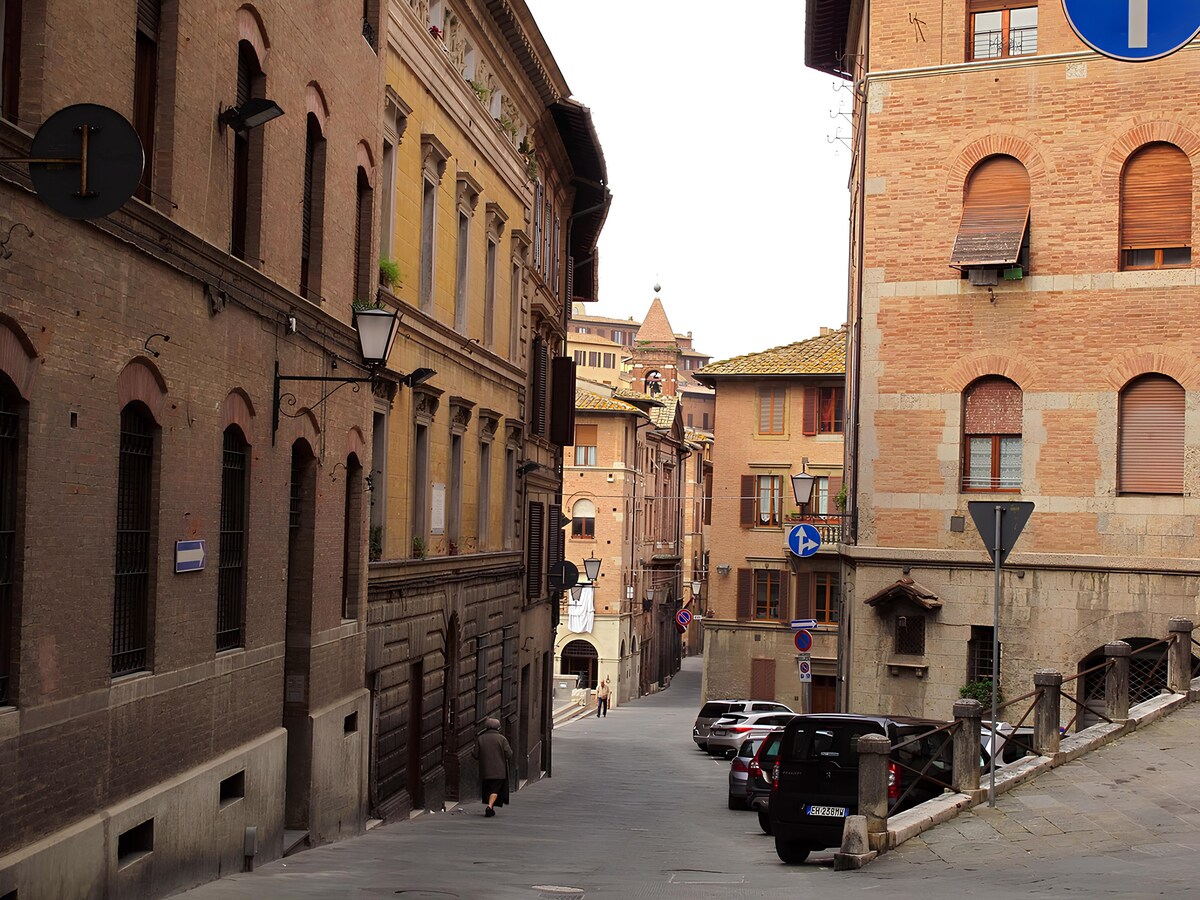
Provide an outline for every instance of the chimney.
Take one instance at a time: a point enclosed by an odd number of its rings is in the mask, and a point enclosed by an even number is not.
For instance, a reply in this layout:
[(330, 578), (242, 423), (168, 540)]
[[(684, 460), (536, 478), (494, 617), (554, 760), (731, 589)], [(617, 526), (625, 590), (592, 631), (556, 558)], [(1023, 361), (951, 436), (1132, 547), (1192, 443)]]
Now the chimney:
[(819, 332), (819, 336), (825, 336), (829, 335), (832, 331), (829, 327), (821, 326)]

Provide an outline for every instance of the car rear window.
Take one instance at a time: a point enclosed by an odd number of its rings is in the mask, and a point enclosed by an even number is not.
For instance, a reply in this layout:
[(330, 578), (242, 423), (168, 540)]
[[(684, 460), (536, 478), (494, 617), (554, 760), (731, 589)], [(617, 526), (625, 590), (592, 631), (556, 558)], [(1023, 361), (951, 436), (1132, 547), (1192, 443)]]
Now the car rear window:
[(762, 739), (751, 739), (743, 742), (738, 755), (745, 758), (754, 757), (762, 743)]
[(782, 733), (768, 736), (758, 754), (760, 761), (771, 760), (778, 756), (780, 745), (782, 741)]
[(863, 734), (882, 734), (883, 730), (878, 724), (867, 722), (816, 722), (802, 722), (794, 733), (788, 752), (788, 760), (795, 762), (803, 762), (825, 760), (835, 761), (844, 766), (857, 764), (857, 741)]
[(698, 717), (703, 718), (717, 718), (723, 715), (729, 711), (731, 704), (727, 703), (709, 702), (704, 705), (699, 713)]
[(745, 721), (748, 717), (748, 715), (732, 713), (724, 715), (715, 722), (713, 726), (720, 725), (730, 725)]

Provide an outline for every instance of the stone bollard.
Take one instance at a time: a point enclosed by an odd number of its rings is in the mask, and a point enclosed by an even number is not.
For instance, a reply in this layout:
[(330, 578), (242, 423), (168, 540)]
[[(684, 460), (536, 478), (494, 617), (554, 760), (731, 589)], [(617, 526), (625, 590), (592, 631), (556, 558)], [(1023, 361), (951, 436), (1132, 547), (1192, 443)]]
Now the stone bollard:
[(962, 793), (973, 794), (980, 790), (980, 771), (981, 723), (982, 709), (980, 703), (972, 698), (956, 701), (953, 707), (953, 715), (960, 725), (953, 737), (953, 759), (952, 782), (954, 790)]
[(871, 849), (881, 851), (886, 850), (886, 837), (889, 805), (888, 790), (888, 761), (891, 748), (890, 739), (884, 735), (868, 734), (860, 737), (858, 741), (859, 769), (859, 814), (865, 817)]
[(1105, 690), (1106, 708), (1105, 715), (1114, 722), (1123, 722), (1129, 718), (1130, 694), (1130, 662), (1131, 646), (1122, 640), (1105, 644), (1105, 658), (1111, 663), (1106, 671)]
[(1169, 622), (1169, 632), (1174, 639), (1169, 648), (1167, 687), (1171, 692), (1185, 694), (1189, 692), (1192, 678), (1191, 669), (1191, 657), (1193, 622), (1189, 619), (1182, 617), (1172, 617)]
[(1062, 673), (1052, 670), (1044, 669), (1036, 672), (1034, 678), (1034, 686), (1042, 691), (1037, 700), (1035, 715), (1034, 749), (1039, 755), (1052, 756), (1058, 753), (1060, 746), (1060, 695), (1063, 678)]

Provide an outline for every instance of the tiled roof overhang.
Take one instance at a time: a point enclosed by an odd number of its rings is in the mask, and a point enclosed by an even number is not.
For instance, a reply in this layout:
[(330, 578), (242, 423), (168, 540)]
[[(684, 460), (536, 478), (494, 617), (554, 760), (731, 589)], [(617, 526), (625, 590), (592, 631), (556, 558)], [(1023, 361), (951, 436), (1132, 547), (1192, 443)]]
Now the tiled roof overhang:
[(883, 589), (864, 601), (865, 605), (874, 607), (904, 599), (928, 610), (935, 610), (941, 608), (942, 603), (936, 594), (908, 577), (904, 577)]
[(845, 56), (847, 43), (852, 0), (806, 0), (805, 66), (836, 76), (848, 79), (852, 78), (850, 60)]
[(599, 236), (607, 217), (612, 197), (607, 185), (607, 171), (602, 149), (588, 108), (571, 98), (563, 98), (552, 104), (550, 110), (572, 165), (576, 192), (571, 216), (570, 239), (570, 255), (574, 258), (573, 300), (595, 300), (598, 284), (597, 248)]

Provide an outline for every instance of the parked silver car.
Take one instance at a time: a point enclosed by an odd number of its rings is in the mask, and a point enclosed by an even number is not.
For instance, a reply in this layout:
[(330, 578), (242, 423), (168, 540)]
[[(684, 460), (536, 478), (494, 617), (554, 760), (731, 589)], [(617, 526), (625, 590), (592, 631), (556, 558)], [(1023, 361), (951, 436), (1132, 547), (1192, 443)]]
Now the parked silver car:
[(785, 712), (778, 711), (754, 713), (748, 715), (736, 714), (720, 719), (711, 726), (707, 741), (708, 752), (712, 755), (733, 758), (744, 741), (755, 738), (760, 738), (776, 729), (784, 726), (797, 715), (789, 710)]
[(788, 706), (772, 701), (752, 701), (743, 699), (734, 700), (711, 700), (705, 703), (698, 715), (693, 728), (693, 741), (702, 750), (706, 750), (709, 731), (713, 723), (720, 718), (731, 713), (746, 714), (762, 712), (792, 712)]
[(744, 741), (732, 761), (729, 770), (728, 809), (747, 809), (747, 792), (749, 772), (749, 767), (766, 737), (757, 737), (752, 739)]

